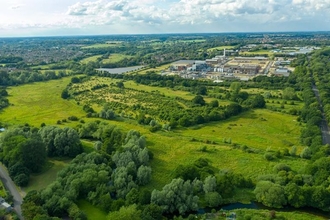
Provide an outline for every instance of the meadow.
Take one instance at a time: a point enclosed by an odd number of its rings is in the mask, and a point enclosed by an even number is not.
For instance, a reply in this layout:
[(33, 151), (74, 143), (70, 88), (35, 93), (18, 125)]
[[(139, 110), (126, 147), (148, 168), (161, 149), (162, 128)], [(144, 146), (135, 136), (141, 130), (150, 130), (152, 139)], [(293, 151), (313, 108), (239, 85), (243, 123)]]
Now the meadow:
[[(101, 59), (101, 62), (105, 64), (110, 64), (119, 62), (125, 59), (128, 59), (132, 57), (132, 56), (127, 55), (123, 54), (113, 53), (115, 54), (111, 54), (107, 59)], [(80, 61), (81, 63), (86, 64), (89, 62), (97, 62), (98, 59), (102, 57), (102, 55), (96, 55), (89, 57), (85, 58)]]
[(207, 49), (207, 52), (211, 52), (215, 50), (220, 51), (224, 50), (225, 49), (232, 49), (236, 47), (234, 46), (218, 46), (220, 47), (215, 47)]
[(82, 107), (77, 105), (73, 100), (65, 100), (61, 98), (61, 93), (65, 88), (72, 78), (66, 77), (61, 79), (44, 82), (39, 82), (20, 86), (10, 87), (8, 89), (10, 106), (2, 110), (0, 116), (0, 121), (10, 124), (23, 124), (27, 123), (39, 127), (42, 122), (48, 125), (56, 124), (57, 120), (67, 119), (70, 116), (74, 115), (80, 118), (86, 114), (82, 109)]
[[(124, 132), (132, 129), (139, 130), (147, 139), (147, 146), (155, 154), (151, 164), (153, 170), (152, 181), (147, 187), (151, 189), (155, 188), (159, 189), (172, 179), (174, 170), (180, 165), (189, 165), (199, 158), (207, 158), (216, 169), (229, 169), (236, 172), (255, 179), (258, 175), (272, 172), (274, 165), (280, 162), (287, 164), (297, 171), (304, 168), (308, 161), (297, 157), (286, 156), (272, 161), (264, 160), (264, 152), (274, 152), (290, 149), (293, 144), (298, 147), (298, 154), (302, 149), (299, 140), (301, 126), (296, 120), (296, 116), (273, 111), (266, 109), (254, 109), (220, 122), (215, 122), (188, 128), (179, 128), (172, 131), (161, 131), (153, 133), (149, 131), (149, 126), (141, 126), (134, 120), (116, 120), (107, 122), (119, 126)], [(22, 124), (27, 123), (39, 127), (43, 122), (49, 125), (56, 125), (56, 121), (74, 115), (88, 122), (96, 119), (86, 118), (81, 106), (72, 100), (65, 100), (60, 97), (60, 93), (70, 81), (69, 77), (63, 79), (12, 87), (8, 88), (9, 100), (12, 105), (2, 111), (0, 115), (0, 120), (12, 124)], [(51, 168), (39, 175), (32, 176), (31, 183), (26, 190), (42, 188), (49, 182), (42, 184), (39, 182), (46, 177), (51, 181), (59, 169), (65, 166), (65, 162), (54, 160)], [(165, 88), (137, 85), (131, 81), (125, 82), (125, 87), (148, 91), (157, 90), (167, 96), (191, 98), (194, 95), (181, 91), (175, 91)], [(70, 126), (74, 127), (80, 122), (70, 122), (60, 126)], [(231, 140), (231, 144), (224, 143), (224, 140)], [(89, 142), (84, 144), (90, 147), (93, 143)], [(108, 79), (108, 83), (117, 82), (114, 80)], [(243, 146), (247, 147), (250, 151), (244, 151)]]
[(61, 160), (49, 159), (44, 169), (41, 173), (37, 174), (31, 174), (30, 177), (29, 183), (27, 187), (23, 187), (22, 190), (26, 193), (33, 190), (40, 190), (45, 188), (54, 181), (55, 181), (57, 174), (59, 171), (66, 167), (71, 160), (69, 159), (63, 160), (62, 158)]
[(267, 54), (269, 56), (273, 55), (275, 53), (270, 50), (258, 50), (256, 51), (240, 52), (240, 55), (254, 55), (263, 54)]
[(95, 49), (100, 48), (115, 47), (120, 46), (120, 43), (115, 43), (117, 44), (111, 43), (105, 43), (101, 44), (95, 44), (87, 46), (80, 47), (83, 49)]

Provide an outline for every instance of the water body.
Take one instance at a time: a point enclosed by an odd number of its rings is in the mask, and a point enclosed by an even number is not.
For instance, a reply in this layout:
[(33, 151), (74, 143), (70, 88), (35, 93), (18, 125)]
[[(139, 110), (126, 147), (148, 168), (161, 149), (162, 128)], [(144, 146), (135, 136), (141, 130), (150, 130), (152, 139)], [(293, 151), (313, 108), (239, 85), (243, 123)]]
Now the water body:
[[(236, 203), (220, 206), (215, 208), (217, 211), (224, 210), (228, 211), (238, 209), (255, 209), (272, 210), (284, 212), (291, 212), (298, 211), (303, 213), (307, 213), (315, 215), (326, 218), (330, 218), (330, 214), (329, 212), (325, 212), (311, 207), (297, 208), (292, 207), (276, 208), (272, 208), (265, 206), (260, 203), (254, 202), (249, 203), (251, 204)], [(197, 211), (197, 214), (202, 214), (211, 213), (212, 208), (202, 208)]]
[(142, 68), (145, 66), (132, 66), (134, 67), (130, 67), (116, 68), (103, 68), (95, 69), (98, 71), (107, 72), (111, 74), (122, 74), (128, 72), (137, 70)]

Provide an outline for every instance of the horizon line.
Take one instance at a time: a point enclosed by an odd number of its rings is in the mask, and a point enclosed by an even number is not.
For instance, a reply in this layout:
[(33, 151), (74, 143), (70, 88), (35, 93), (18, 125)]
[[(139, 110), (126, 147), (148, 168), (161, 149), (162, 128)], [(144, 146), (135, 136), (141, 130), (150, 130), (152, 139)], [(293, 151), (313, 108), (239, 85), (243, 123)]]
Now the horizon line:
[(263, 34), (270, 33), (268, 34), (281, 33), (324, 33), (329, 32), (330, 34), (330, 30), (321, 30), (319, 31), (247, 31), (249, 32), (244, 31), (240, 32), (241, 31), (225, 32), (178, 32), (150, 33), (141, 33), (111, 34), (76, 34), (50, 35), (46, 35), (24, 36), (0, 36), (0, 39), (17, 38), (39, 38), (68, 37), (92, 37), (111, 36), (133, 36), (154, 35), (189, 35), (189, 34), (193, 35), (202, 34), (200, 35), (211, 34), (254, 34), (252, 33), (259, 34)]

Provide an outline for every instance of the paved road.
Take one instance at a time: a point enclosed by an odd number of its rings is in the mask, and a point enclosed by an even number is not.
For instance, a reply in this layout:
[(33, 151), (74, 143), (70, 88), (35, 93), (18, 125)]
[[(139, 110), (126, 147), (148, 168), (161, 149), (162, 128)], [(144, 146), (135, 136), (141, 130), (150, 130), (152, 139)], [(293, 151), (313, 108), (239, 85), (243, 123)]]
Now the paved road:
[(322, 134), (322, 143), (325, 144), (330, 144), (330, 131), (326, 118), (319, 94), (319, 92), (315, 85), (313, 85), (312, 88), (317, 99), (319, 103), (321, 112), (322, 112), (322, 120), (320, 126), (320, 127)]
[(15, 184), (9, 176), (5, 167), (1, 164), (0, 165), (0, 174), (1, 180), (3, 183), (6, 189), (10, 192), (13, 197), (14, 205), (14, 211), (16, 212), (20, 219), (25, 219), (22, 217), (21, 206), (21, 205), (23, 201), (22, 197), (18, 191)]

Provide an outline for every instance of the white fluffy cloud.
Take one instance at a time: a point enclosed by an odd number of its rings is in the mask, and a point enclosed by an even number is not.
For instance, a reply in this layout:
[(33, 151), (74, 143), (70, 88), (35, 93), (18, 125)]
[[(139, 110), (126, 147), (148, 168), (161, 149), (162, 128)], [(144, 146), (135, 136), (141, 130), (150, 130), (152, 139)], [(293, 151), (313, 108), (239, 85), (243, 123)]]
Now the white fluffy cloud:
[[(264, 31), (329, 30), (330, 12), (330, 0), (81, 0), (81, 3), (76, 0), (49, 0), (47, 3), (57, 4), (57, 9), (53, 11), (50, 9), (39, 15), (26, 15), (20, 21), (18, 16), (10, 21), (4, 19), (0, 20), (0, 29), (5, 29), (9, 26), (14, 27), (22, 26), (43, 29), (79, 29), (85, 33), (90, 33), (87, 31), (94, 31), (90, 34), (123, 33), (151, 33), (174, 32), (210, 32), (233, 31)], [(19, 11), (22, 4), (8, 5), (8, 7)], [(36, 3), (42, 0), (25, 0), (26, 6), (29, 6), (28, 2), (35, 2)], [(33, 10), (32, 4), (29, 11)]]

